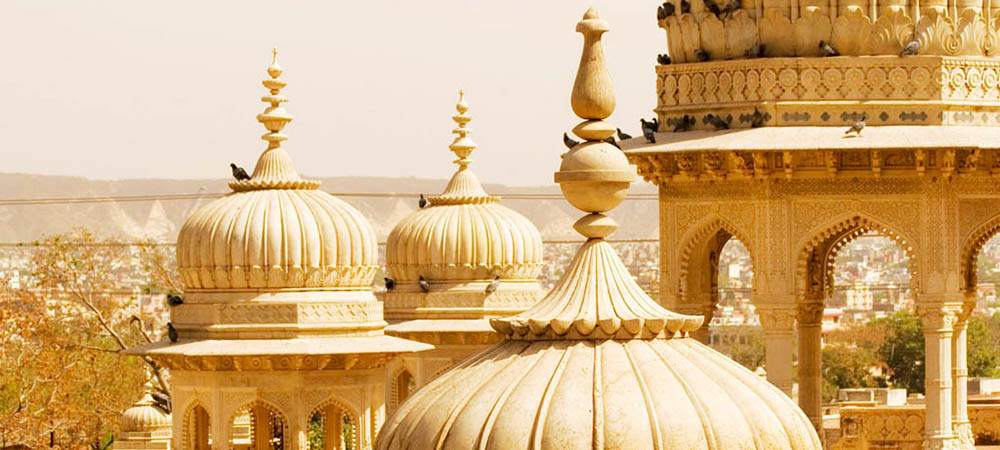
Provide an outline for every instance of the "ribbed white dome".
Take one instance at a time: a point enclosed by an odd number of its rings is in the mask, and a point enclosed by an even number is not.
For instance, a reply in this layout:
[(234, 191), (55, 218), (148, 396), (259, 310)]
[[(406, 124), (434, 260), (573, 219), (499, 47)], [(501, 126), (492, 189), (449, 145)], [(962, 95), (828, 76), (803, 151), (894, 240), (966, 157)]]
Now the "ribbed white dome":
[(171, 424), (171, 415), (156, 406), (152, 396), (147, 392), (140, 400), (122, 414), (121, 421), (121, 428), (123, 432), (147, 432), (161, 430), (170, 428)]
[(428, 279), (453, 281), (490, 279), (498, 275), (503, 278), (534, 279), (539, 276), (543, 260), (543, 250), (541, 236), (533, 224), (522, 215), (498, 203), (491, 197), (470, 198), (464, 203), (438, 202), (444, 196), (430, 199), (431, 206), (415, 212), (398, 223), (387, 238), (386, 263), (389, 276), (399, 281), (413, 281), (422, 276)]
[(179, 270), (188, 289), (242, 289), (369, 286), (377, 268), (377, 242), (373, 228), (358, 210), (329, 194), (318, 190), (298, 189), (265, 189), (235, 192), (206, 205), (189, 217), (179, 233), (177, 252)]
[(269, 144), (259, 157), (251, 177), (228, 183), (234, 192), (204, 206), (187, 219), (180, 232), (177, 243), (178, 268), (187, 291), (339, 287), (368, 287), (378, 267), (377, 242), (373, 228), (356, 209), (327, 193), (318, 190), (319, 182), (300, 178), (288, 153), (280, 144), (288, 138), (280, 131), (293, 119), (281, 105), (288, 99), (279, 92), (287, 84), (278, 78), (283, 71), (277, 64), (276, 59), (268, 69), (269, 78), (262, 83), (270, 92), (260, 99), (270, 105), (256, 119), (269, 130), (262, 138)]

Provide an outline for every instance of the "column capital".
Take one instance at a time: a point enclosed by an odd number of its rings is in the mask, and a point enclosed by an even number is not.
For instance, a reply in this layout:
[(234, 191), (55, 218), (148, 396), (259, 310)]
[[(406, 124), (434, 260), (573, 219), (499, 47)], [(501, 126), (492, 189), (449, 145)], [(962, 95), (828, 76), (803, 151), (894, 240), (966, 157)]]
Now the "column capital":
[(772, 306), (758, 308), (756, 311), (759, 317), (765, 333), (777, 331), (783, 332), (786, 331), (790, 333), (794, 330), (794, 326), (797, 314), (796, 307), (789, 305), (786, 307), (777, 308)]
[(928, 332), (948, 332), (953, 331), (954, 326), (959, 318), (959, 314), (962, 310), (962, 303), (919, 303), (918, 308), (919, 316), (921, 320), (924, 330)]
[(804, 302), (797, 305), (797, 319), (800, 325), (813, 326), (822, 324), (822, 318), (825, 307), (824, 303), (820, 302)]

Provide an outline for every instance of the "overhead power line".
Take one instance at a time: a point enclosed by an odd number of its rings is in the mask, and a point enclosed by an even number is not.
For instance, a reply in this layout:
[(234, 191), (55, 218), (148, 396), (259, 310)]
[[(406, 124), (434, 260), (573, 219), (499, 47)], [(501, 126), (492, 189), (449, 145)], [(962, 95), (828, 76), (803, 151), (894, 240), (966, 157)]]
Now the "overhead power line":
[[(135, 247), (142, 246), (171, 247), (176, 246), (176, 243), (152, 243), (130, 242), (106, 242), (84, 243), (63, 243), (57, 244), (41, 242), (8, 242), (4, 243), (0, 243), (0, 248), (21, 248), (44, 247), (53, 247), (59, 245), (73, 247)], [(606, 239), (605, 241), (611, 243), (657, 243), (659, 239), (651, 238), (644, 239)], [(575, 240), (543, 240), (542, 244), (580, 244), (586, 241), (583, 238)], [(386, 242), (379, 242), (378, 246), (384, 246)]]
[[(228, 194), (226, 193), (197, 193), (195, 194), (173, 194), (151, 195), (117, 196), (71, 197), (12, 199), (0, 199), (0, 206), (41, 205), (76, 204), (99, 203), (112, 203), (189, 200), (206, 199), (215, 199)], [(328, 192), (332, 195), (345, 198), (410, 198), (415, 199), (419, 197), (420, 193), (384, 193), (362, 192)], [(563, 196), (559, 194), (530, 193), (526, 194), (510, 193), (508, 194), (494, 194), (504, 199), (515, 200), (562, 200)], [(659, 197), (655, 194), (632, 194), (625, 197), (629, 200), (655, 200)]]

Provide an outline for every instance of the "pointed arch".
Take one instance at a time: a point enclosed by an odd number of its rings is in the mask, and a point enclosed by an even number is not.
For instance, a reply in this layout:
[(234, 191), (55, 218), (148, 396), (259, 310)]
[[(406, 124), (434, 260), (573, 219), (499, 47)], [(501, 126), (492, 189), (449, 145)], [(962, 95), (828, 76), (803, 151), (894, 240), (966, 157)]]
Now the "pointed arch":
[(840, 250), (856, 238), (871, 231), (877, 231), (891, 239), (903, 249), (909, 260), (910, 272), (910, 285), (915, 291), (919, 285), (917, 252), (910, 239), (893, 227), (889, 226), (878, 220), (859, 213), (852, 213), (816, 227), (795, 247), (800, 249), (796, 255), (795, 280), (796, 293), (825, 292), (832, 288), (832, 276), (833, 264)]
[(729, 238), (734, 237), (745, 245), (750, 255), (751, 264), (756, 264), (755, 249), (752, 242), (746, 233), (718, 214), (713, 214), (694, 227), (681, 240), (681, 249), (678, 262), (679, 272), (679, 291), (682, 297), (690, 292), (689, 275), (691, 271), (692, 259), (698, 254), (698, 249), (706, 245), (711, 238), (721, 232), (727, 234)]
[(992, 218), (984, 222), (962, 239), (963, 245), (961, 249), (960, 271), (963, 288), (968, 295), (975, 295), (976, 288), (978, 283), (976, 268), (981, 251), (987, 242), (1000, 232), (1000, 213)]
[[(358, 410), (343, 400), (331, 395), (310, 409), (305, 422), (309, 423), (317, 414), (321, 417), (324, 445), (325, 449), (313, 449), (308, 447), (311, 442), (307, 442), (307, 450), (323, 450), (327, 449), (338, 450), (342, 448), (353, 449), (359, 449), (360, 435), (359, 427), (360, 423)], [(352, 428), (348, 433), (348, 439), (346, 443), (343, 437), (345, 424), (349, 424)], [(336, 436), (330, 435), (335, 432)]]
[(211, 418), (205, 405), (200, 399), (194, 398), (188, 402), (183, 411), (181, 431), (181, 448), (185, 450), (211, 450)]
[(404, 365), (394, 372), (390, 380), (391, 384), (390, 389), (390, 405), (393, 409), (403, 403), (416, 389), (416, 380), (412, 372)]
[[(289, 434), (289, 425), (288, 416), (280, 407), (273, 403), (256, 397), (254, 400), (249, 401), (232, 411), (226, 423), (227, 448), (233, 450), (238, 448), (235, 444), (234, 425), (237, 418), (244, 412), (249, 413), (251, 420), (249, 428), (251, 445), (248, 449), (253, 449), (255, 434), (259, 425), (255, 421), (254, 414), (266, 412), (272, 425), (274, 419), (278, 419), (279, 429), (270, 431), (272, 439), (278, 439), (278, 445), (269, 447), (273, 449), (280, 447), (285, 450), (290, 450), (294, 440)], [(280, 436), (276, 435), (280, 432)]]

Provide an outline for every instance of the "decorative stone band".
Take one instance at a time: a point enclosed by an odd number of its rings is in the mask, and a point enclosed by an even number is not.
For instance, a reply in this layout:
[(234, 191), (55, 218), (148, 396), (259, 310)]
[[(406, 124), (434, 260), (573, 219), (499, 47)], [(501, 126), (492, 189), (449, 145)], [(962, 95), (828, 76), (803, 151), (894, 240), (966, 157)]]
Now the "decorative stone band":
[(309, 371), (332, 370), (356, 370), (377, 369), (385, 366), (386, 362), (392, 355), (382, 354), (345, 354), (341, 355), (262, 355), (240, 356), (223, 355), (217, 356), (186, 356), (182, 355), (160, 356), (153, 356), (156, 360), (170, 370), (215, 371)]
[[(772, 132), (773, 128), (752, 130), (761, 132), (759, 138), (771, 143), (772, 147), (782, 145), (800, 145), (802, 149), (790, 150), (725, 149), (724, 145), (713, 145), (710, 138), (690, 142), (705, 147), (714, 147), (718, 150), (654, 151), (643, 148), (626, 153), (644, 180), (658, 184), (670, 182), (717, 182), (721, 180), (745, 180), (775, 178), (796, 179), (835, 178), (839, 176), (849, 176), (857, 178), (924, 178), (949, 179), (953, 177), (1000, 177), (1000, 149), (966, 147), (956, 139), (951, 142), (959, 148), (886, 148), (881, 145), (901, 145), (892, 143), (887, 139), (865, 139), (866, 148), (814, 148), (823, 144), (820, 139), (822, 128), (813, 133)], [(838, 145), (839, 136), (830, 136), (825, 143)], [(895, 130), (895, 134), (905, 135), (905, 130)], [(753, 141), (763, 143), (754, 136)], [(962, 134), (956, 130), (955, 137)], [(1000, 137), (999, 128), (995, 134)]]
[(277, 189), (290, 189), (313, 190), (318, 189), (321, 184), (321, 181), (311, 180), (293, 180), (277, 179), (273, 180), (265, 179), (252, 179), (241, 181), (233, 181), (229, 182), (229, 186), (232, 190), (237, 192), (254, 190)]
[(718, 61), (657, 67), (658, 113), (662, 131), (672, 131), (685, 113), (697, 119), (692, 129), (715, 129), (705, 117), (710, 113), (731, 121), (731, 128), (749, 128), (754, 121), (754, 109), (758, 108), (762, 115), (755, 119), (767, 126), (850, 126), (867, 112), (869, 125), (903, 125), (926, 124), (1000, 126), (1000, 60), (972, 57), (915, 56), (905, 57), (879, 57), (795, 58), (767, 58), (738, 61)]
[(489, 282), (459, 283), (451, 288), (443, 287), (438, 283), (434, 283), (432, 292), (424, 293), (413, 283), (403, 286), (397, 285), (396, 289), (380, 294), (383, 304), (385, 317), (390, 320), (433, 319), (473, 319), (506, 316), (522, 312), (537, 303), (544, 293), (536, 281), (524, 282), (514, 282), (502, 280), (497, 290), (486, 294), (485, 289)]
[(248, 267), (236, 266), (198, 267), (191, 268), (183, 267), (178, 268), (186, 286), (192, 289), (254, 289), (272, 287), (354, 287), (363, 288), (368, 287), (378, 267), (373, 265), (358, 265), (360, 266), (292, 267), (268, 267), (254, 266)]
[[(171, 308), (171, 321), (183, 337), (192, 339), (211, 338), (281, 338), (310, 335), (352, 335), (363, 336), (378, 332), (385, 327), (381, 306), (370, 291), (323, 291), (313, 291), (269, 293), (246, 292), (188, 293), (184, 304)], [(247, 300), (248, 295), (254, 300)]]
[[(980, 3), (967, 3), (955, 9), (943, 2), (917, 2), (877, 1), (867, 2), (852, 0), (840, 4), (841, 10), (830, 11), (827, 3), (808, 0), (798, 3), (760, 1), (764, 5), (750, 0), (743, 2), (743, 8), (722, 19), (706, 11), (702, 2), (691, 2), (691, 13), (673, 15), (657, 22), (666, 32), (667, 46), (673, 63), (698, 61), (695, 50), (705, 51), (713, 59), (730, 59), (757, 56), (756, 44), (764, 44), (766, 56), (821, 56), (819, 41), (826, 41), (841, 55), (897, 55), (913, 38), (920, 41), (920, 55), (959, 55), (996, 56), (1000, 50), (1000, 12), (996, 8), (984, 14)], [(677, 1), (671, 0), (677, 11), (681, 10)]]

